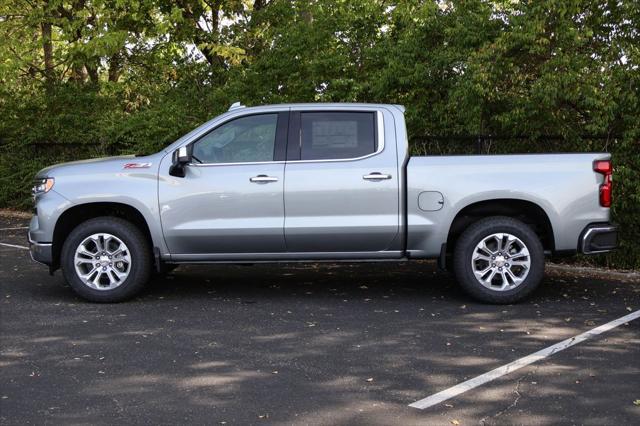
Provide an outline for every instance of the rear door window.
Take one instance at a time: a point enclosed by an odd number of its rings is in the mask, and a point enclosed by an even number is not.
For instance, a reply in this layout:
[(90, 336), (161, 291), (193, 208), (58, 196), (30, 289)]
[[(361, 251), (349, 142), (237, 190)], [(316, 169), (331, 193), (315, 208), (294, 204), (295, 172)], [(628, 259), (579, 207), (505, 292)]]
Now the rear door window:
[(301, 160), (313, 160), (346, 159), (362, 157), (376, 152), (378, 148), (375, 129), (375, 113), (371, 112), (302, 112), (300, 116), (301, 136)]

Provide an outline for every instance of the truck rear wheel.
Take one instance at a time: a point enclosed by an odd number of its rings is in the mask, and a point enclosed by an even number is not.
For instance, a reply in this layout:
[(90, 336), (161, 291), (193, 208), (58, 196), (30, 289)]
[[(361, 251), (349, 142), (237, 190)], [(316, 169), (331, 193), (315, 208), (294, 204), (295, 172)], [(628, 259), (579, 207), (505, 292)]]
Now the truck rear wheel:
[(540, 283), (544, 274), (544, 253), (542, 245), (538, 237), (529, 226), (514, 218), (497, 216), (480, 220), (469, 227), (458, 239), (454, 253), (454, 267), (456, 278), (466, 292), (479, 301), (500, 304), (514, 303), (527, 297)]
[(148, 241), (136, 226), (125, 220), (114, 217), (99, 217), (83, 222), (71, 231), (63, 246), (61, 254), (61, 264), (64, 277), (76, 293), (87, 300), (95, 302), (119, 302), (131, 298), (141, 290), (149, 279), (152, 267), (152, 256)]

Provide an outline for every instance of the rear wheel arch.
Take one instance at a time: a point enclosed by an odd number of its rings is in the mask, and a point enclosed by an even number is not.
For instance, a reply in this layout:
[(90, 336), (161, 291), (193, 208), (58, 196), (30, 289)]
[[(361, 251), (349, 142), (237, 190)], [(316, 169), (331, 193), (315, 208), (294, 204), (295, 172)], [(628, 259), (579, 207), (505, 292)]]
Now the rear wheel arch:
[(66, 210), (61, 214), (56, 222), (53, 233), (52, 244), (52, 269), (56, 269), (60, 268), (62, 248), (67, 237), (73, 229), (85, 221), (99, 217), (110, 216), (121, 218), (135, 225), (142, 233), (148, 242), (149, 246), (153, 248), (154, 244), (150, 229), (146, 219), (142, 213), (136, 208), (128, 204), (112, 202), (95, 202), (75, 205)]
[(447, 251), (452, 252), (458, 239), (465, 229), (482, 219), (489, 217), (497, 216), (510, 217), (518, 220), (530, 226), (539, 238), (545, 251), (553, 252), (555, 248), (554, 230), (549, 216), (541, 206), (533, 202), (526, 200), (510, 198), (502, 198), (498, 199), (484, 200), (467, 205), (458, 211), (451, 224), (447, 236)]

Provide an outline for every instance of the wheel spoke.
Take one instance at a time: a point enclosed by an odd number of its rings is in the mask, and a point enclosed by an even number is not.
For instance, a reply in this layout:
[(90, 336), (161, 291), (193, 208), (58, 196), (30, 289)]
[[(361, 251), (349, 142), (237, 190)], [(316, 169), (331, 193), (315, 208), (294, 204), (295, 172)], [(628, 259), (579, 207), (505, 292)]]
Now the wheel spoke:
[(95, 257), (96, 253), (92, 253), (87, 250), (84, 246), (76, 252), (76, 255), (81, 255), (92, 259)]
[(473, 260), (481, 260), (489, 262), (491, 261), (491, 258), (477, 251), (474, 255), (473, 258)]
[(493, 269), (492, 267), (491, 272), (487, 279), (484, 281), (490, 285), (492, 285), (493, 278), (494, 278), (497, 273), (497, 271), (494, 267)]
[(516, 259), (522, 257), (528, 257), (529, 255), (529, 253), (525, 246), (520, 251), (514, 254), (511, 254), (511, 258), (514, 259)]
[(97, 235), (93, 238), (90, 239), (92, 240), (95, 245), (97, 252), (98, 253), (102, 251), (103, 249), (102, 244), (100, 240), (100, 236), (97, 236)]
[(121, 279), (114, 269), (109, 269), (107, 273), (107, 275), (110, 281), (110, 285), (112, 285), (121, 281)]
[(486, 240), (482, 242), (482, 246), (478, 248), (484, 251), (490, 255), (491, 255), (497, 252), (495, 252), (490, 249), (486, 244), (487, 241)]
[(514, 242), (516, 242), (516, 238), (511, 235), (508, 235), (507, 242), (503, 250), (505, 253), (509, 253), (509, 251), (511, 248)]
[(503, 290), (507, 289), (510, 285), (506, 275), (506, 270), (502, 269), (504, 270), (500, 272), (500, 275), (502, 280), (502, 284), (500, 288), (502, 290)]
[(492, 269), (491, 266), (490, 266), (485, 269), (481, 271), (474, 271), (474, 274), (480, 279), (486, 275), (488, 271), (489, 272)]
[(112, 236), (108, 235), (104, 237), (104, 251), (108, 253), (110, 252), (110, 245), (113, 238)]
[(97, 267), (93, 267), (90, 271), (85, 274), (80, 275), (81, 277), (90, 278), (92, 274), (96, 272), (98, 269)]
[(516, 286), (520, 284), (522, 280), (514, 275), (510, 268), (509, 268), (507, 269), (506, 270), (506, 274), (510, 277), (513, 282), (513, 286)]
[(118, 270), (118, 268), (112, 268), (111, 271), (118, 277), (118, 281), (122, 280), (126, 278), (128, 274), (129, 273)]

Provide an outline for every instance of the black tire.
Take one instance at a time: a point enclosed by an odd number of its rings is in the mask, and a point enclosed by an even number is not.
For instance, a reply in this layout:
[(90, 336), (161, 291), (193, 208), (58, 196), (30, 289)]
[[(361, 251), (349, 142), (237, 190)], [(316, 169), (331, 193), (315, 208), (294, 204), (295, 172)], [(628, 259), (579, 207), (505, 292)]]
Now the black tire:
[[(472, 297), (482, 302), (497, 304), (505, 304), (514, 303), (522, 300), (532, 293), (539, 285), (544, 275), (544, 267), (545, 263), (543, 247), (538, 237), (529, 226), (518, 220), (508, 217), (495, 216), (479, 220), (465, 230), (456, 243), (454, 254), (454, 269), (457, 280), (464, 290)], [(509, 233), (522, 241), (529, 252), (530, 267), (525, 279), (516, 288), (500, 291), (485, 287), (476, 279), (472, 265), (472, 258), (477, 244), (494, 233)]]
[[(153, 258), (149, 243), (138, 227), (123, 219), (115, 217), (105, 216), (85, 221), (72, 230), (63, 245), (61, 255), (61, 265), (64, 277), (77, 294), (88, 301), (107, 303), (120, 302), (131, 298), (142, 290), (149, 279), (153, 263)], [(74, 264), (75, 251), (84, 239), (93, 234), (102, 232), (109, 233), (123, 241), (128, 248), (131, 259), (129, 274), (123, 282), (113, 289), (105, 290), (94, 289), (85, 284), (77, 275)]]

